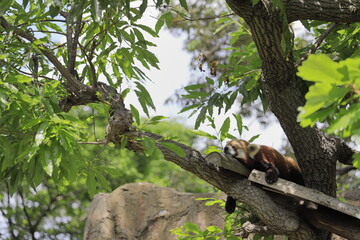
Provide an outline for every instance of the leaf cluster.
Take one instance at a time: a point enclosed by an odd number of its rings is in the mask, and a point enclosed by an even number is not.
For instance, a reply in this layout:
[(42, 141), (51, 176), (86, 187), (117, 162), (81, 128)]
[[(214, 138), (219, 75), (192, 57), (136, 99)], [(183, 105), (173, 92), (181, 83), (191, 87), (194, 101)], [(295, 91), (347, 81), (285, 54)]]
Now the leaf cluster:
[[(302, 127), (313, 126), (318, 122), (326, 123), (325, 131), (329, 134), (335, 134), (344, 138), (353, 137), (355, 141), (360, 135), (360, 105), (359, 101), (360, 93), (360, 58), (349, 58), (345, 60), (337, 62), (330, 59), (327, 55), (320, 54), (318, 55), (311, 55), (303, 64), (299, 69), (298, 75), (307, 81), (315, 83), (309, 87), (309, 90), (305, 97), (307, 102), (304, 106), (299, 108), (300, 112), (298, 119)], [(359, 166), (359, 156), (356, 154), (356, 166)]]
[[(235, 213), (227, 216), (224, 220), (225, 224), (223, 229), (216, 226), (209, 226), (203, 230), (197, 225), (193, 223), (188, 222), (181, 226), (170, 231), (174, 234), (178, 236), (178, 239), (185, 240), (195, 239), (200, 240), (215, 240), (220, 239), (235, 240), (242, 239), (239, 235), (239, 230), (244, 223), (248, 221), (257, 222), (259, 221), (255, 216), (251, 214), (249, 208), (242, 204), (238, 206), (239, 210)], [(223, 209), (225, 206), (224, 201), (211, 198), (200, 198), (195, 200), (206, 201), (205, 206), (220, 205)], [(272, 240), (274, 236), (264, 236), (260, 234), (254, 234), (251, 239), (261, 239)]]

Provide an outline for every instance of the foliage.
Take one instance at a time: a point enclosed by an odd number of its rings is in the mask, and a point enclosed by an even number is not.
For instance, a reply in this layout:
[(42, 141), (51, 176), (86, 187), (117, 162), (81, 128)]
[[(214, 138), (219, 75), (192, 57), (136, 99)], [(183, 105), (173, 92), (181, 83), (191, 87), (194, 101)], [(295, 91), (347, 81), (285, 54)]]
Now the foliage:
[[(124, 4), (117, 1), (67, 1), (48, 3), (36, 0), (19, 2), (11, 1), (3, 10), (2, 22), (7, 22), (21, 31), (31, 32), (30, 43), (23, 40), (12, 31), (6, 31), (5, 26), (1, 27), (0, 45), (1, 53), (0, 92), (1, 100), (0, 139), (1, 147), (0, 160), (1, 166), (0, 179), (9, 180), (10, 194), (13, 194), (24, 178), (34, 188), (40, 184), (44, 176), (49, 175), (57, 184), (65, 179), (71, 183), (81, 174), (87, 175), (88, 188), (91, 195), (95, 193), (96, 179), (103, 179), (102, 174), (76, 153), (79, 148), (78, 141), (86, 141), (88, 137), (85, 124), (73, 114), (61, 112), (58, 101), (66, 95), (64, 85), (65, 80), (61, 77), (58, 67), (54, 68), (50, 66), (57, 63), (40, 53), (46, 51), (53, 55), (68, 67), (80, 81), (93, 85), (99, 78), (104, 79), (113, 87), (118, 88), (128, 81), (132, 81), (135, 85), (134, 90), (145, 113), (149, 115), (148, 108), (156, 109), (141, 81), (147, 78), (137, 63), (146, 68), (154, 67), (158, 69), (156, 56), (149, 51), (148, 47), (154, 45), (149, 41), (145, 40), (144, 33), (157, 38), (156, 32), (150, 27), (137, 23), (145, 9), (131, 3)], [(68, 40), (66, 45), (60, 35), (69, 37), (69, 33), (74, 33), (72, 41)], [(71, 41), (79, 45), (79, 51), (72, 51)], [(103, 104), (102, 108), (109, 109)]]
[[(232, 214), (227, 216), (224, 220), (224, 230), (216, 226), (208, 226), (205, 230), (201, 230), (200, 227), (195, 224), (191, 223), (186, 223), (182, 226), (171, 230), (173, 234), (177, 235), (181, 240), (194, 240), (192, 239), (201, 240), (212, 240), (223, 239), (232, 240), (243, 239), (239, 237), (234, 233), (239, 233), (241, 228), (244, 223), (248, 221), (255, 222), (259, 221), (255, 216), (251, 214), (250, 209), (244, 205), (240, 204), (236, 212)], [(211, 198), (200, 198), (196, 200), (206, 200), (205, 205), (210, 206), (218, 204), (224, 208), (225, 204), (222, 200), (219, 200)], [(263, 236), (259, 234), (254, 234), (253, 239), (263, 239), (270, 240), (274, 238), (271, 236)]]
[[(62, 69), (66, 68), (79, 82), (94, 86), (100, 80), (119, 90), (124, 98), (131, 90), (138, 98), (143, 112), (150, 118), (150, 109), (156, 108), (144, 84), (147, 78), (142, 69), (158, 68), (158, 59), (148, 48), (155, 46), (150, 39), (158, 36), (154, 28), (138, 23), (147, 7), (147, 1), (75, 1), (69, 0), (52, 2), (40, 0), (22, 1), (1, 1), (0, 6), (0, 153), (1, 204), (2, 214), (8, 221), (7, 233), (14, 238), (36, 238), (49, 239), (69, 236), (80, 239), (84, 228), (84, 215), (90, 199), (98, 191), (110, 191), (124, 183), (138, 181), (149, 181), (162, 186), (178, 187), (179, 190), (196, 192), (211, 191), (211, 187), (183, 172), (178, 166), (161, 160), (162, 156), (159, 151), (146, 157), (123, 150), (120, 146), (98, 144), (89, 146), (83, 143), (104, 139), (106, 122), (109, 117), (109, 104), (93, 103), (85, 107), (73, 107), (70, 112), (63, 112), (60, 107), (62, 99), (68, 96), (68, 80), (63, 74)], [(196, 138), (179, 124), (163, 123), (156, 127), (148, 127), (164, 119), (158, 116), (142, 121), (140, 109), (131, 106), (138, 128), (144, 130), (149, 129), (169, 137), (176, 135), (175, 139), (190, 146)], [(166, 147), (180, 155), (184, 153), (169, 143)], [(157, 1), (157, 7), (164, 3), (169, 1)], [(179, 1), (185, 7), (185, 1)]]
[[(88, 145), (83, 144), (78, 149), (77, 157), (83, 157), (87, 169), (71, 183), (64, 180), (57, 184), (49, 176), (45, 176), (40, 185), (33, 190), (28, 188), (27, 183), (22, 183), (20, 188), (17, 188), (14, 194), (10, 194), (8, 183), (0, 185), (1, 192), (0, 197), (1, 216), (8, 221), (0, 230), (4, 237), (13, 234), (18, 238), (29, 240), (33, 234), (37, 239), (57, 239), (62, 238), (81, 239), (83, 234), (86, 212), (91, 200), (91, 196), (98, 192), (108, 192), (124, 184), (132, 182), (150, 182), (165, 187), (173, 187), (180, 191), (193, 192), (209, 192), (213, 191), (212, 187), (197, 178), (192, 177), (190, 173), (182, 170), (178, 165), (162, 160), (162, 155), (158, 156), (154, 155), (149, 158), (144, 155), (127, 151), (116, 146)], [(191, 146), (197, 138), (179, 123), (161, 122), (156, 125), (148, 125), (145, 129), (168, 137), (175, 136), (175, 140)], [(78, 108), (77, 112), (78, 118), (89, 124), (87, 128), (89, 132), (93, 131), (93, 126), (92, 116), (95, 120), (97, 136), (105, 135), (105, 118), (98, 114), (93, 115), (92, 111), (85, 111)], [(89, 183), (89, 179), (86, 171), (92, 171), (96, 177), (94, 182)], [(92, 186), (89, 190), (89, 184)]]
[(0, 185), (0, 189), (2, 190), (0, 203), (1, 219), (5, 223), (0, 227), (0, 232), (3, 239), (81, 239), (85, 223), (86, 212), (90, 202), (90, 199), (85, 186), (85, 179), (80, 179), (75, 183), (70, 185), (66, 184), (60, 186), (50, 179), (47, 178), (43, 180), (41, 185), (34, 190), (29, 188), (23, 183), (24, 187), (19, 187), (14, 195), (9, 194), (8, 184), (4, 183)]
[[(233, 103), (240, 98), (243, 107), (241, 112), (248, 115), (251, 114), (244, 106), (254, 101), (260, 95), (259, 88), (254, 87), (260, 75), (258, 70), (260, 67), (260, 62), (255, 45), (251, 39), (250, 31), (243, 20), (236, 17), (221, 1), (214, 0), (212, 1), (189, 1), (189, 10), (168, 7), (160, 17), (158, 23), (166, 21), (168, 29), (175, 34), (188, 34), (185, 43), (185, 49), (193, 56), (190, 68), (193, 74), (188, 86), (181, 90), (177, 91), (175, 96), (172, 101), (176, 98), (176, 102), (180, 102), (184, 107), (183, 111), (198, 109), (201, 113), (203, 120), (206, 113), (210, 116), (213, 107), (225, 108), (225, 113)], [(211, 102), (208, 109), (203, 106), (204, 101)]]
[[(299, 69), (298, 76), (305, 80), (315, 83), (309, 87), (309, 90), (305, 97), (306, 99), (306, 104), (300, 108), (300, 113), (298, 118), (302, 127), (312, 126), (318, 122), (327, 123), (325, 130), (328, 134), (335, 134), (345, 138), (352, 137), (355, 141), (359, 142), (360, 134), (360, 105), (359, 101), (360, 95), (360, 58), (349, 58), (345, 60), (337, 62), (330, 59), (327, 55), (321, 54), (317, 55), (311, 55), (303, 64)], [(354, 166), (360, 167), (360, 154), (354, 156), (355, 161)]]

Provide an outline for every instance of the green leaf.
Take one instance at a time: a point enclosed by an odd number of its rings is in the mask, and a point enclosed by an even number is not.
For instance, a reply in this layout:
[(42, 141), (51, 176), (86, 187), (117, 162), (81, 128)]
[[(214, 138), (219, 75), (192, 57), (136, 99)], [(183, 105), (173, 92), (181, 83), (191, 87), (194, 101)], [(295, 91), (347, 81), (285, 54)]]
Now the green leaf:
[(230, 118), (228, 118), (230, 117), (226, 118), (222, 125), (220, 129), (220, 133), (221, 141), (225, 140), (225, 138), (226, 138), (230, 128)]
[(237, 128), (240, 138), (242, 134), (243, 123), (242, 118), (240, 114), (233, 114), (233, 115), (236, 120), (237, 124)]
[(10, 8), (15, 0), (1, 0), (0, 3), (0, 16), (4, 15), (6, 11)]
[(261, 135), (259, 133), (258, 135), (254, 135), (253, 138), (252, 136), (248, 142), (252, 143), (254, 141)]
[(322, 82), (330, 84), (341, 84), (341, 76), (337, 70), (340, 66), (339, 64), (331, 60), (327, 55), (323, 54), (317, 55), (310, 55), (307, 60), (303, 62), (302, 66), (299, 67), (297, 75), (307, 81)]
[(151, 138), (145, 136), (145, 137), (142, 138), (142, 145), (144, 149), (144, 153), (146, 157), (150, 157), (154, 152), (154, 151), (156, 148), (155, 140)]
[(156, 108), (149, 93), (146, 89), (141, 83), (137, 82), (135, 82), (135, 83), (137, 87), (140, 91), (138, 96), (139, 96), (147, 103), (145, 104), (149, 106), (154, 110), (156, 110)]
[(187, 11), (189, 11), (188, 7), (187, 2), (186, 0), (180, 0), (180, 5)]
[(214, 85), (214, 80), (208, 77), (206, 77), (206, 80), (209, 85)]
[[(161, 15), (159, 19), (157, 21), (155, 25), (155, 29), (156, 33), (159, 33), (161, 29), (164, 25), (165, 23), (165, 19), (164, 15), (165, 14)], [(167, 14), (168, 14), (168, 12), (164, 13)]]
[(140, 12), (140, 14), (143, 14), (145, 11), (147, 7), (147, 2), (148, 4), (147, 0), (143, 0), (142, 3), (139, 8)]
[(95, 175), (92, 171), (88, 171), (87, 174), (86, 183), (88, 194), (89, 194), (91, 198), (96, 194), (96, 180)]
[(353, 166), (359, 169), (360, 169), (360, 153), (357, 153), (353, 155), (353, 160), (354, 158), (353, 162)]
[(95, 176), (99, 183), (101, 187), (103, 187), (106, 191), (110, 191), (112, 190), (110, 186), (109, 181), (104, 177), (103, 173), (99, 171), (95, 171)]
[(130, 91), (130, 88), (127, 88), (125, 89), (121, 92), (122, 99), (123, 98), (124, 100)]
[[(327, 129), (327, 133), (337, 133), (342, 130), (350, 127), (360, 120), (360, 102), (349, 107), (349, 109), (341, 111), (334, 121), (332, 121)], [(346, 134), (342, 136), (345, 137), (349, 137), (350, 135), (351, 134), (347, 135)]]
[(183, 108), (179, 113), (179, 114), (185, 112), (189, 110), (197, 107), (202, 106), (202, 104), (198, 103), (200, 104), (194, 104)]
[(201, 123), (203, 123), (205, 121), (207, 109), (206, 107), (203, 107), (200, 112), (195, 122), (195, 129), (198, 129)]
[(161, 18), (162, 16), (166, 24), (169, 29), (172, 27), (172, 24), (174, 20), (174, 18), (171, 12), (170, 11), (166, 13), (161, 16)]
[(101, 13), (99, 5), (99, 1), (97, 0), (92, 0), (91, 5), (91, 15), (94, 20), (97, 21), (100, 19), (101, 15)]
[(139, 126), (140, 124), (140, 116), (138, 111), (131, 103), (130, 106), (131, 112), (133, 116), (135, 119), (137, 125)]
[(153, 37), (158, 37), (158, 34), (153, 29), (148, 26), (141, 24), (132, 24), (135, 26), (142, 29), (143, 30), (148, 33)]
[(201, 130), (191, 130), (189, 131), (199, 136), (204, 137), (211, 139), (212, 139), (216, 140), (217, 138), (217, 137), (210, 134)]
[(174, 152), (174, 153), (180, 157), (186, 157), (186, 155), (183, 149), (177, 145), (173, 143), (167, 142), (158, 142), (162, 145), (168, 149)]
[(10, 83), (30, 83), (33, 79), (33, 78), (23, 75), (17, 74), (19, 75), (9, 75), (5, 80), (5, 82)]
[(346, 88), (341, 87), (341, 88), (337, 87), (337, 86), (326, 83), (320, 83), (318, 82), (311, 86), (310, 87), (308, 92), (305, 97), (307, 101), (304, 107), (298, 109), (301, 109), (297, 119), (301, 121), (302, 126), (306, 126), (303, 121), (304, 120), (309, 117), (317, 111), (323, 108), (326, 108), (334, 104), (336, 105), (340, 103), (340, 102), (345, 96), (349, 90)]
[(201, 88), (205, 88), (207, 86), (204, 84), (193, 84), (195, 85), (191, 85), (184, 87), (185, 90), (189, 92), (189, 91), (194, 90)]
[(148, 124), (156, 124), (162, 120), (166, 119), (169, 117), (162, 116), (158, 115), (160, 116), (156, 116), (152, 118), (148, 121)]

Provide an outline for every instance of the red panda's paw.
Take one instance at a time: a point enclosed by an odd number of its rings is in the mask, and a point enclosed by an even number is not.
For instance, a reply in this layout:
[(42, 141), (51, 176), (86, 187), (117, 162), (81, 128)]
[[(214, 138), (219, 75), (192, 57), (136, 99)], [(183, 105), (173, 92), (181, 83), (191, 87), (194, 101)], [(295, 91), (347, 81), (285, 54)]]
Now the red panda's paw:
[(277, 169), (271, 168), (266, 170), (265, 179), (268, 184), (272, 184), (276, 182), (277, 181), (279, 176), (279, 171), (278, 173)]

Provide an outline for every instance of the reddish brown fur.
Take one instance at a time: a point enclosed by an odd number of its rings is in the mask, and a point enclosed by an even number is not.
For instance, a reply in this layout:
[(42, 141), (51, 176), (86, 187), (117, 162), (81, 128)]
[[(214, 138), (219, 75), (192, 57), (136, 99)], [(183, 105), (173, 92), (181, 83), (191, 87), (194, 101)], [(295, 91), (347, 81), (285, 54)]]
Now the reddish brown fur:
[[(250, 169), (255, 169), (263, 171), (266, 171), (270, 179), (266, 178), (267, 182), (271, 183), (276, 182), (278, 176), (279, 177), (303, 185), (303, 180), (300, 169), (298, 165), (294, 159), (285, 156), (281, 154), (273, 148), (267, 146), (261, 145), (250, 144), (244, 140), (231, 140), (227, 145), (227, 147), (231, 147), (236, 150), (239, 155), (240, 150), (244, 156), (240, 158), (237, 156), (232, 156), (237, 159), (244, 165)], [(259, 147), (257, 152), (257, 149), (250, 149)]]
[[(265, 171), (266, 175), (265, 180), (269, 183), (273, 183), (277, 181), (279, 177), (299, 184), (304, 185), (303, 178), (299, 167), (295, 160), (289, 157), (286, 157), (274, 149), (270, 147), (261, 145), (251, 144), (244, 140), (232, 140), (225, 146), (224, 151), (225, 153), (230, 155), (238, 160), (245, 166), (249, 168), (250, 170), (255, 169), (262, 171)], [(228, 195), (225, 206), (226, 211), (230, 214), (234, 212), (236, 207), (236, 200), (232, 197)]]

